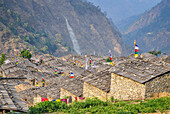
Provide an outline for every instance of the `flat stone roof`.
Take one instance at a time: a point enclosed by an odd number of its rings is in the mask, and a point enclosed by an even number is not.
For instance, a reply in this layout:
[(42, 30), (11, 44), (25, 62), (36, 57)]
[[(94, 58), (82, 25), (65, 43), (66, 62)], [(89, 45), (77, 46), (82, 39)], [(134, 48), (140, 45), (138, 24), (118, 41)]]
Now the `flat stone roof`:
[(97, 88), (98, 88), (106, 92), (109, 92), (110, 91), (111, 77), (111, 73), (108, 71), (101, 71), (103, 72), (99, 72), (93, 75), (90, 75), (84, 78), (84, 81), (96, 87)]
[(140, 83), (144, 83), (152, 79), (165, 73), (169, 73), (170, 69), (169, 67), (161, 65), (157, 65), (156, 63), (153, 63), (149, 61), (144, 60), (141, 58), (130, 58), (132, 59), (127, 59), (127, 60), (116, 65), (111, 68), (110, 71), (121, 76), (123, 76), (127, 78), (131, 79)]
[(25, 102), (20, 99), (20, 97), (16, 91), (16, 90), (13, 85), (7, 84), (3, 83), (5, 84), (0, 84), (0, 109), (12, 110), (25, 112), (29, 109), (28, 108)]

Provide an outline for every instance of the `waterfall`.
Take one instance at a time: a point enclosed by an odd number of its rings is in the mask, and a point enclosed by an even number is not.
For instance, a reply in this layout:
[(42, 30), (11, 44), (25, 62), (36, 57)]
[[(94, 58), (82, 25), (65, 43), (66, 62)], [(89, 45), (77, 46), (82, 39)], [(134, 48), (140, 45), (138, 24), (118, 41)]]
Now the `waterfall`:
[(65, 17), (67, 27), (71, 40), (73, 44), (73, 47), (76, 52), (76, 53), (80, 55), (81, 54), (78, 42), (73, 30), (69, 24), (67, 18)]

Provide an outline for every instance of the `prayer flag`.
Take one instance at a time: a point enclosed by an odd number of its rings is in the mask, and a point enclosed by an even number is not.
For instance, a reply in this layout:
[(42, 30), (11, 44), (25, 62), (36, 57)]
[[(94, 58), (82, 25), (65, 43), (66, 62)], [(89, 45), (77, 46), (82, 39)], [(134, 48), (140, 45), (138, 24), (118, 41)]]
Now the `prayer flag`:
[(90, 59), (90, 66), (91, 64), (92, 60), (91, 62), (91, 56)]
[(41, 98), (41, 102), (45, 101), (45, 98)]
[(57, 68), (55, 68), (55, 74), (57, 74)]
[(111, 65), (113, 65), (111, 61), (110, 64)]
[(61, 70), (61, 74), (63, 74), (63, 70)]
[(135, 54), (135, 57), (138, 57), (138, 54)]
[(18, 59), (16, 59), (16, 64), (18, 64)]
[(71, 78), (74, 78), (74, 75), (72, 71), (71, 74)]
[(139, 48), (137, 44), (135, 47), (135, 52), (138, 52), (139, 50)]
[(36, 79), (36, 86), (38, 87), (39, 86), (37, 77)]
[(81, 67), (83, 67), (83, 61), (81, 64)]
[(72, 98), (73, 97), (69, 96), (69, 103), (72, 103)]
[(80, 100), (84, 100), (86, 98), (84, 97), (79, 97)]
[(67, 105), (67, 99), (61, 99), (61, 101), (66, 103)]
[(76, 103), (77, 101), (77, 97), (75, 97)]
[(43, 75), (42, 76), (42, 83), (45, 83)]
[(45, 101), (49, 101), (46, 97), (45, 100)]
[(64, 73), (62, 69), (61, 71), (61, 76), (63, 76), (63, 72)]
[(56, 99), (57, 102), (61, 102), (61, 100), (60, 99)]
[(112, 56), (110, 52), (110, 60), (112, 60)]
[(37, 66), (35, 66), (35, 71), (37, 71)]
[(136, 45), (136, 41), (134, 41), (135, 49), (135, 57), (138, 57), (139, 48), (137, 44)]
[(91, 67), (89, 70), (90, 74), (91, 72)]

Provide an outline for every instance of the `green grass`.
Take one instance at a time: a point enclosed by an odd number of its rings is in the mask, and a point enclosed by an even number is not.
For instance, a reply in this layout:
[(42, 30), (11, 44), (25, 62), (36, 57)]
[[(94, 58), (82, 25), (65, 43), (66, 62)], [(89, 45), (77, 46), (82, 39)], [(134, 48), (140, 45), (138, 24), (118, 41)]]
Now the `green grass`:
[(55, 102), (49, 101), (38, 103), (35, 107), (31, 107), (28, 112), (29, 114), (47, 113), (55, 112), (60, 113), (58, 112), (77, 114), (85, 114), (88, 112), (91, 114), (91, 113), (100, 114), (110, 114), (114, 113), (119, 114), (128, 114), (147, 113), (152, 113), (157, 111), (164, 112), (170, 109), (170, 97), (163, 97), (165, 98), (151, 99), (144, 101), (137, 101), (139, 102), (138, 104), (134, 104), (135, 101), (120, 101), (115, 103), (109, 102), (104, 102), (96, 98), (92, 98), (92, 99), (87, 98), (85, 102), (74, 102), (68, 106), (67, 104), (59, 102)]

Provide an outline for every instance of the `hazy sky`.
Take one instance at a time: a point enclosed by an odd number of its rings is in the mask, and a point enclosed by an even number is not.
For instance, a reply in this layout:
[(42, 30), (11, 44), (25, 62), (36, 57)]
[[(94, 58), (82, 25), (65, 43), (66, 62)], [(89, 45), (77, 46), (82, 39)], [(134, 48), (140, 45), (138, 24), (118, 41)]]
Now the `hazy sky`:
[(162, 0), (87, 0), (87, 1), (91, 2), (95, 5), (100, 6), (100, 9), (101, 7), (102, 11), (106, 11), (107, 13), (107, 17), (108, 17), (112, 18), (113, 22), (116, 22), (131, 16), (135, 15), (140, 14), (150, 9), (161, 1)]

